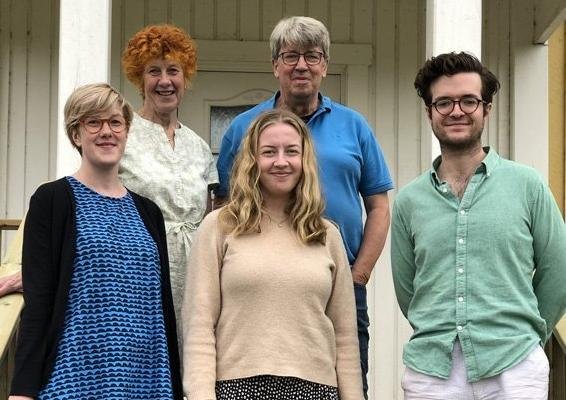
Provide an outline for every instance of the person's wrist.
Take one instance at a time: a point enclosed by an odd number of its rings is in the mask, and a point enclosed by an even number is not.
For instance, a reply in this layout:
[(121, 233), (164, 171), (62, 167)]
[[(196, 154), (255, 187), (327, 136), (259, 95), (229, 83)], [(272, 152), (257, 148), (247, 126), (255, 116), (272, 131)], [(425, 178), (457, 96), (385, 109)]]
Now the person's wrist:
[(370, 274), (364, 271), (359, 270), (354, 267), (352, 270), (352, 274), (354, 283), (366, 286), (370, 278)]

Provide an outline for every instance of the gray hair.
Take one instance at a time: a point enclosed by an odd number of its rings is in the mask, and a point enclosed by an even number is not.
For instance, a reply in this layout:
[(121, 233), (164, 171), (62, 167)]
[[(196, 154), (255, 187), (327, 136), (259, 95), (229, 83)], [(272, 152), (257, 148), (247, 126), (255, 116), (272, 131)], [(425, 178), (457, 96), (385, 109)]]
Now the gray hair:
[(282, 47), (289, 45), (297, 46), (301, 48), (320, 47), (324, 54), (325, 60), (329, 58), (330, 37), (327, 29), (323, 23), (311, 17), (299, 16), (292, 16), (294, 17), (285, 18), (279, 21), (273, 30), (270, 37), (270, 47), (272, 60), (277, 60)]

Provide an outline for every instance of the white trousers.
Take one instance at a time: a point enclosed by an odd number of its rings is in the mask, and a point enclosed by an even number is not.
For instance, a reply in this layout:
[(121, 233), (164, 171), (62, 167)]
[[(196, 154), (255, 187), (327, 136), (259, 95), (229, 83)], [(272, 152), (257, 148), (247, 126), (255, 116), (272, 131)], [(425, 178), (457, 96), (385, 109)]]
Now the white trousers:
[(405, 400), (547, 400), (548, 396), (549, 374), (549, 362), (543, 350), (539, 345), (520, 363), (498, 375), (472, 383), (467, 382), (463, 354), (458, 340), (456, 339), (453, 350), (453, 366), (449, 379), (442, 379), (417, 372), (409, 368), (405, 369), (402, 381)]

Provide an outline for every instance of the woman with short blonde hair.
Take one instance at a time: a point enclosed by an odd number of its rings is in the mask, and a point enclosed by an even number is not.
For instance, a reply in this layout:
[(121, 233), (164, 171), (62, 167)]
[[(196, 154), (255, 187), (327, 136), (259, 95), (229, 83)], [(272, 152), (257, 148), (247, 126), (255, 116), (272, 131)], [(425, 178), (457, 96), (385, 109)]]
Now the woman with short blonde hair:
[(64, 109), (65, 126), (68, 138), (81, 155), (80, 168), (72, 175), (41, 185), (32, 196), (25, 222), (22, 255), (22, 267), (25, 306), (22, 312), (10, 400), (84, 399), (119, 400), (135, 398), (153, 400), (182, 400), (182, 394), (174, 309), (169, 280), (169, 265), (163, 217), (157, 205), (150, 200), (126, 189), (118, 177), (119, 164), (125, 149), (132, 115), (131, 107), (118, 91), (105, 83), (80, 86), (70, 95)]

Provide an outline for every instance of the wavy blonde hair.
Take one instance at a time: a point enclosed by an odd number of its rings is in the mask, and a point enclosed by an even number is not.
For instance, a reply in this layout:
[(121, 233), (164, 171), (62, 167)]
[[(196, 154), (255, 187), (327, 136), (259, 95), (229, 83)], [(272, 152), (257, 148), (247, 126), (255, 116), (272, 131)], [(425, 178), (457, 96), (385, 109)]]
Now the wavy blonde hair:
[(259, 182), (260, 172), (257, 161), (259, 138), (265, 129), (275, 124), (280, 123), (289, 125), (297, 131), (302, 140), (302, 174), (292, 194), (285, 211), (289, 216), (291, 225), (300, 240), (304, 243), (318, 242), (324, 245), (326, 237), (326, 228), (323, 221), (324, 202), (322, 198), (318, 175), (318, 170), (313, 143), (308, 129), (303, 121), (293, 113), (279, 109), (274, 109), (260, 114), (251, 124), (242, 143), (241, 149), (236, 158), (232, 172), (231, 180), (230, 199), (226, 206), (221, 209), (219, 216), (220, 221), (225, 231), (234, 235), (261, 232), (260, 224), (262, 217), (266, 212), (263, 207), (263, 198)]

